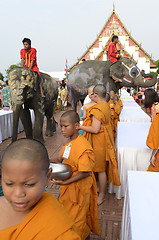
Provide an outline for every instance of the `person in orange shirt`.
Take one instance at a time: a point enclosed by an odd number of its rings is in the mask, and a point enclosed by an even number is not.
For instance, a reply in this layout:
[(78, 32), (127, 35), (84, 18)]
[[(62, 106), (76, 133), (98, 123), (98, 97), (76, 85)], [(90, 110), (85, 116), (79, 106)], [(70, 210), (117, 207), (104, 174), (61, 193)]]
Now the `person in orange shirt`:
[(31, 47), (31, 40), (28, 38), (24, 38), (22, 42), (23, 42), (24, 48), (25, 49), (21, 49), (20, 53), (21, 59), (21, 66), (24, 67), (24, 66), (28, 68), (33, 71), (37, 72), (40, 82), (39, 87), (40, 85), (40, 91), (41, 97), (45, 97), (43, 93), (42, 85), (42, 81), (41, 77), (37, 64), (37, 60), (36, 51), (37, 53), (36, 49)]
[(61, 181), (53, 179), (52, 182), (54, 184), (60, 185), (60, 196), (59, 201), (64, 207), (74, 222), (78, 233), (82, 240), (88, 239), (91, 230), (94, 234), (100, 234), (100, 230), (98, 217), (97, 200), (97, 192), (96, 181), (93, 172), (92, 172), (94, 164), (94, 153), (92, 148), (87, 140), (83, 136), (79, 135), (79, 123), (80, 119), (77, 113), (71, 110), (62, 114), (60, 121), (61, 131), (64, 137), (68, 139), (68, 143), (64, 146), (58, 160), (55, 161), (66, 163), (70, 165), (72, 169), (72, 177), (66, 180)]
[[(121, 58), (122, 55), (118, 54), (118, 51), (116, 46), (118, 42), (118, 36), (114, 35), (113, 35), (112, 39), (112, 43), (109, 45), (108, 52), (108, 57), (110, 62), (113, 63), (117, 61), (117, 60)], [(116, 78), (115, 83), (118, 82), (122, 82), (122, 79)]]
[(20, 139), (8, 146), (2, 158), (2, 187), (4, 196), (0, 197), (0, 207), (1, 211), (0, 218), (0, 239), (7, 240), (11, 239), (12, 240), (45, 240), (43, 239), (52, 240), (81, 240), (75, 229), (75, 226), (65, 210), (52, 194), (44, 192), (47, 181), (51, 174), (51, 169), (49, 169), (49, 164), (50, 164), (46, 148), (40, 142), (30, 139)]
[[(94, 95), (93, 94), (93, 99), (96, 103), (89, 112), (87, 117), (89, 118), (86, 126), (80, 126), (80, 130), (81, 129), (85, 131), (83, 135), (90, 143), (94, 151), (95, 155), (95, 165), (93, 169), (94, 172), (98, 173), (99, 187), (98, 205), (102, 204), (105, 199), (105, 193), (106, 189), (107, 177), (108, 175), (108, 181), (114, 185), (119, 186), (120, 185), (120, 181), (117, 166), (117, 161), (114, 143), (114, 138), (111, 123), (111, 115), (109, 106), (106, 102), (105, 95), (106, 97), (106, 90), (105, 85), (99, 84), (94, 87), (93, 91)], [(106, 174), (107, 171), (107, 176)]]

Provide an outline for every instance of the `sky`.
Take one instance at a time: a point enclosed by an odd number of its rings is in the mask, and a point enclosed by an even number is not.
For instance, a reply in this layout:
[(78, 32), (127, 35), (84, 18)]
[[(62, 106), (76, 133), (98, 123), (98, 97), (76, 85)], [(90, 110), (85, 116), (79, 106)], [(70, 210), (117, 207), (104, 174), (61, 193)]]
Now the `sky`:
[[(97, 37), (97, 35), (105, 24), (113, 9), (113, 0), (29, 0), (0, 0), (0, 72), (6, 75), (5, 70), (9, 68), (10, 65), (20, 63), (20, 50), (23, 46), (22, 41), (25, 36), (32, 40), (32, 47), (36, 47), (37, 51), (38, 63), (39, 69), (48, 72), (53, 72), (64, 71), (66, 58), (68, 62), (68, 66), (70, 66), (76, 62), (77, 58), (81, 56)], [(159, 0), (153, 0), (149, 1), (141, 0), (135, 0), (131, 1), (127, 0), (114, 0), (115, 10), (119, 17), (134, 39), (139, 43), (141, 43), (145, 51), (152, 55), (153, 60), (159, 60), (159, 15), (158, 11), (159, 7)]]

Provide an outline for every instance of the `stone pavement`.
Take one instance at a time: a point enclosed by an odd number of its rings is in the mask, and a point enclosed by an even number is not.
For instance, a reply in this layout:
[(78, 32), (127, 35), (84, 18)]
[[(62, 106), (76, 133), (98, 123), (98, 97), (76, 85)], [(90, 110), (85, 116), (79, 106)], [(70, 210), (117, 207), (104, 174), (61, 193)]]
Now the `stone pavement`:
[[(103, 240), (101, 239), (110, 240), (119, 240), (120, 238), (120, 233), (122, 217), (123, 199), (119, 200), (115, 199), (115, 194), (108, 194), (107, 192), (105, 202), (101, 205), (98, 207), (100, 225), (101, 229), (101, 235), (99, 236), (92, 234), (91, 235), (91, 240), (96, 240), (94, 239)], [(60, 127), (58, 124), (57, 130), (53, 135), (52, 137), (45, 137), (45, 144), (49, 154), (49, 158), (51, 159), (56, 158), (62, 146), (63, 138), (63, 137), (60, 131)], [(57, 199), (59, 195), (59, 186), (52, 186), (54, 187), (49, 186), (47, 190), (53, 194), (54, 194)], [(3, 151), (11, 141), (10, 137), (9, 139), (5, 140), (1, 145), (0, 143), (0, 153), (4, 152)], [(59, 121), (60, 117), (63, 112), (56, 111), (55, 114), (55, 119), (59, 124)], [(25, 137), (24, 131), (18, 135), (18, 138), (22, 138)], [(45, 127), (46, 123), (44, 123), (44, 130), (45, 132)], [(78, 111), (80, 108), (80, 106), (78, 106)]]

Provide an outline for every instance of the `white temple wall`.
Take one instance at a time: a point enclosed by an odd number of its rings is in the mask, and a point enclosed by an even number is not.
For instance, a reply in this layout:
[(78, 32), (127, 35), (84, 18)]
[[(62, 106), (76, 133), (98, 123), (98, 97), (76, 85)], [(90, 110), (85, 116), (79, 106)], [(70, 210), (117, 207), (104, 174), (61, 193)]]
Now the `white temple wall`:
[(93, 48), (93, 53), (94, 57), (97, 57), (102, 50), (103, 49), (97, 48)]
[(125, 36), (118, 36), (120, 41), (122, 44), (123, 45), (127, 44), (125, 43), (129, 41), (126, 41)]
[(138, 61), (137, 66), (138, 66), (140, 70), (144, 70), (146, 72), (144, 73), (149, 73), (150, 71), (150, 62), (146, 62), (146, 58), (145, 57), (141, 57), (137, 59), (139, 60)]
[(90, 53), (90, 60), (94, 60), (94, 54), (92, 53)]
[(104, 47), (109, 39), (109, 37), (104, 37), (106, 36), (102, 37), (102, 43), (103, 47)]

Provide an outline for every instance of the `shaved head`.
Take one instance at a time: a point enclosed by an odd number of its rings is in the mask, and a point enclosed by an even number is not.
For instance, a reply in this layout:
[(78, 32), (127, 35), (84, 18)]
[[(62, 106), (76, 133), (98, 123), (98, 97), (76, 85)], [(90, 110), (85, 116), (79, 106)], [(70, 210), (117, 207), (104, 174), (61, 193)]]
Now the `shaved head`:
[(93, 88), (94, 90), (95, 85), (93, 85), (89, 87), (88, 90), (88, 94), (93, 92)]
[(117, 101), (119, 100), (118, 96), (116, 95), (114, 95), (113, 99)]
[(50, 162), (49, 159), (47, 151), (44, 145), (38, 141), (31, 139), (20, 139), (8, 146), (4, 153), (2, 157), (2, 170), (3, 168), (3, 164), (12, 160), (28, 161), (35, 165), (41, 165), (42, 170), (48, 172)]
[(93, 92), (99, 96), (101, 98), (105, 98), (106, 96), (106, 90), (105, 86), (101, 84), (98, 84), (94, 87)]
[(74, 123), (79, 123), (80, 121), (80, 119), (78, 113), (72, 110), (71, 110), (64, 112), (61, 116), (61, 118), (68, 118), (71, 123), (76, 124)]
[(111, 89), (110, 94), (114, 94), (115, 96), (115, 92), (112, 90)]

